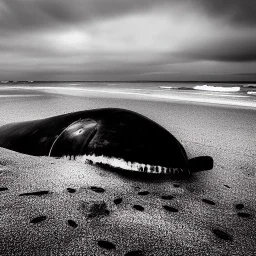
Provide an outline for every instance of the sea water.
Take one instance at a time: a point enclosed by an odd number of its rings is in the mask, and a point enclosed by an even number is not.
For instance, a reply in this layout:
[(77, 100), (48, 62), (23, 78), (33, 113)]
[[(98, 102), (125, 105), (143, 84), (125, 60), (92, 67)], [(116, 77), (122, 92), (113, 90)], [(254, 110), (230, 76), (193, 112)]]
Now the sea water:
[(146, 100), (171, 101), (183, 101), (203, 104), (230, 105), (256, 109), (256, 83), (231, 83), (223, 82), (213, 83), (191, 82), (92, 82), (81, 81), (67, 82), (48, 82), (26, 81), (2, 81), (0, 84), (0, 97), (24, 97), (28, 94), (38, 96), (35, 92), (36, 91), (51, 93), (64, 94), (78, 96), (84, 96), (115, 97), (137, 98)]

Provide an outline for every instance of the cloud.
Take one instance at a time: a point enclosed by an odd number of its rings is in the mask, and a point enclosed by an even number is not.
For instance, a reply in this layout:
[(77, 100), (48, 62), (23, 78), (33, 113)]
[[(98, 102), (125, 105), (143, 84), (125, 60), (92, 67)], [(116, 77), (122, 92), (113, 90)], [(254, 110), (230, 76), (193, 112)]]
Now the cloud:
[[(241, 1), (235, 0), (157, 0), (24, 0), (0, 0), (0, 76), (23, 75), (27, 76), (31, 75), (34, 79), (42, 77), (72, 77), (101, 79), (114, 77), (123, 78), (157, 77), (161, 76), (169, 78), (180, 76), (185, 77), (196, 75), (202, 69), (205, 75), (212, 73), (211, 67), (221, 73), (228, 69), (228, 74), (241, 73), (247, 73), (246, 68), (256, 67), (256, 19), (255, 12), (256, 4), (254, 0)], [(210, 63), (218, 63), (220, 69)], [(240, 72), (237, 67), (237, 63), (240, 63)], [(208, 69), (204, 69), (206, 62)]]

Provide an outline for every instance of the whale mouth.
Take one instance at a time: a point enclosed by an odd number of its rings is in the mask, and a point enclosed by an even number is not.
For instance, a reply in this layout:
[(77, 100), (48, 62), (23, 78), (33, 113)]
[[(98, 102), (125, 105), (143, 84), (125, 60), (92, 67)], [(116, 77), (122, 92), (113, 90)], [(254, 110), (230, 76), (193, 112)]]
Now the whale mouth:
[(110, 157), (102, 155), (98, 156), (94, 154), (90, 155), (82, 155), (80, 161), (88, 163), (105, 165), (112, 168), (125, 170), (144, 173), (159, 174), (181, 175), (185, 175), (190, 173), (188, 169), (189, 168), (182, 167), (184, 168), (178, 167), (169, 167), (157, 165), (153, 165), (142, 163), (127, 161), (121, 158)]

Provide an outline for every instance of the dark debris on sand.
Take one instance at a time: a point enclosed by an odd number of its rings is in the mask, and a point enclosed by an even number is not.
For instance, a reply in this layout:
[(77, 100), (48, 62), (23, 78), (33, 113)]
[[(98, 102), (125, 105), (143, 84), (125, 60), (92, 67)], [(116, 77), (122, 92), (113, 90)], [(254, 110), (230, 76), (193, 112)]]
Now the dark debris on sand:
[(171, 212), (178, 212), (178, 209), (175, 208), (167, 205), (164, 205), (163, 208), (168, 211)]
[(243, 212), (238, 212), (237, 214), (238, 216), (243, 218), (247, 218), (251, 216), (249, 213)]
[(75, 221), (71, 220), (68, 220), (67, 222), (69, 226), (72, 226), (70, 227), (74, 228), (78, 227), (78, 225)]
[(140, 205), (135, 205), (132, 207), (136, 210), (140, 211), (144, 211), (144, 207)]
[(144, 195), (142, 196), (150, 194), (148, 191), (140, 191), (139, 190), (138, 195)]
[(215, 205), (215, 202), (212, 201), (208, 199), (202, 199), (203, 202), (211, 205)]
[(0, 192), (3, 191), (5, 191), (9, 189), (5, 187), (4, 187), (0, 187)]
[(213, 229), (212, 231), (217, 237), (227, 241), (231, 241), (233, 240), (231, 236), (232, 235), (230, 235), (227, 233), (219, 229)]
[(115, 249), (116, 249), (116, 246), (112, 243), (108, 241), (104, 240), (99, 240), (98, 243), (98, 245), (102, 248), (110, 250)]
[(107, 204), (103, 201), (101, 202), (94, 202), (90, 207), (89, 211), (88, 218), (92, 218), (102, 216), (106, 216), (110, 214), (110, 212), (107, 208)]
[(42, 191), (31, 192), (19, 194), (19, 196), (31, 196), (35, 195), (36, 196), (40, 196), (45, 195), (51, 193), (48, 191), (44, 191), (46, 190)]
[(118, 198), (114, 199), (113, 203), (114, 201), (114, 205), (115, 203), (117, 205), (122, 203), (123, 199), (121, 198)]
[(95, 186), (91, 186), (90, 189), (95, 192), (100, 193), (104, 193), (105, 191), (106, 190), (100, 187)]
[(128, 252), (123, 256), (143, 256), (143, 254), (144, 256), (143, 251), (139, 250), (136, 250)]
[(38, 217), (37, 217), (31, 220), (30, 222), (34, 224), (39, 223), (46, 220), (47, 217), (45, 216), (40, 216)]
[(176, 197), (173, 196), (171, 195), (162, 195), (161, 198), (165, 200), (171, 200)]
[(235, 206), (237, 210), (240, 210), (244, 208), (244, 204), (236, 204)]
[(76, 191), (76, 189), (71, 188), (67, 188), (67, 191), (70, 193), (75, 193)]

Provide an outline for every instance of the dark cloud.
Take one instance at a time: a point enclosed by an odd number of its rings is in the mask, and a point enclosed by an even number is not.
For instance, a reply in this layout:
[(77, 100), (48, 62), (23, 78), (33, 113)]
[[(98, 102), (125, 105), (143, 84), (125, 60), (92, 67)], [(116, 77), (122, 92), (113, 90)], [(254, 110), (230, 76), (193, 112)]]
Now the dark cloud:
[[(207, 75), (214, 77), (214, 74), (210, 75), (213, 66), (209, 63), (219, 63), (218, 73), (227, 70), (232, 74), (244, 74), (256, 68), (256, 0), (250, 0), (0, 0), (0, 76), (23, 76), (36, 80), (39, 77), (59, 77), (68, 79), (110, 79), (115, 77), (121, 80), (126, 79), (151, 78), (158, 77), (173, 78), (183, 77), (187, 79), (194, 77), (202, 70)], [(204, 62), (208, 63), (208, 69), (204, 69)]]
[[(180, 0), (95, 0), (22, 0), (0, 0), (0, 28), (5, 29), (50, 29), (55, 26), (63, 26), (63, 23), (73, 25), (80, 22), (92, 21), (105, 18), (113, 18), (114, 16), (125, 15), (131, 13), (144, 11), (154, 7), (164, 8), (187, 7), (189, 12), (196, 12), (200, 10), (205, 14), (217, 18), (224, 18), (229, 22), (244, 25), (256, 25), (256, 4), (255, 0)], [(184, 12), (184, 18), (187, 13)]]
[(192, 60), (207, 60), (211, 61), (232, 62), (251, 62), (256, 61), (256, 36), (252, 36), (244, 39), (238, 38), (239, 39), (227, 38), (223, 38), (219, 41), (215, 42), (208, 42), (205, 44), (200, 44), (191, 48), (185, 49), (181, 52), (175, 54), (187, 60), (191, 59)]
[[(255, 25), (256, 23), (256, 1), (254, 0), (196, 0), (205, 11), (209, 14), (216, 17), (224, 17), (228, 20), (235, 23), (237, 25)], [(195, 1), (191, 0), (191, 3)]]

